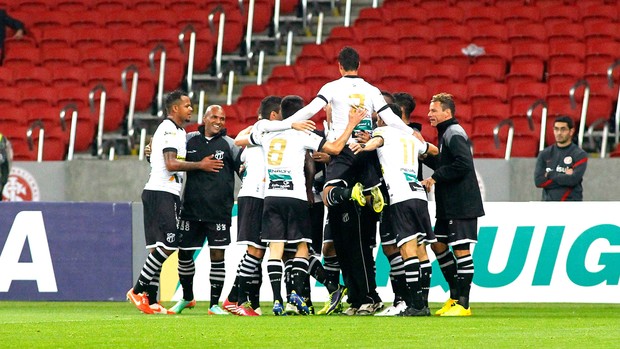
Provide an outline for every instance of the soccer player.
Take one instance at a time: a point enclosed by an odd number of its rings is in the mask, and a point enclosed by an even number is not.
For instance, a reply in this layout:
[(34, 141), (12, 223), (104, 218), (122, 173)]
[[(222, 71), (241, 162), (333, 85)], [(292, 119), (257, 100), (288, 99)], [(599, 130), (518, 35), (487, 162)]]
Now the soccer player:
[(195, 272), (194, 253), (202, 248), (206, 240), (209, 246), (211, 265), (209, 277), (211, 286), (209, 315), (229, 315), (218, 304), (225, 280), (225, 249), (230, 243), (230, 226), (232, 219), (232, 208), (234, 203), (235, 175), (241, 165), (238, 156), (240, 149), (226, 133), (226, 116), (221, 106), (213, 104), (207, 108), (203, 117), (203, 123), (197, 131), (188, 135), (187, 148), (187, 161), (198, 161), (206, 157), (215, 160), (221, 165), (216, 172), (188, 172), (181, 211), (181, 219), (178, 224), (179, 238), (178, 273), (184, 296), (170, 310), (178, 315), (183, 309), (195, 306), (193, 283)]
[[(274, 312), (277, 316), (282, 314), (281, 282), (283, 273), (282, 257), (285, 243), (297, 244), (292, 270), (293, 284), (296, 290), (301, 290), (308, 270), (308, 243), (311, 242), (309, 212), (308, 208), (304, 165), (307, 150), (320, 151), (335, 155), (341, 151), (354, 128), (367, 114), (366, 110), (359, 108), (350, 108), (349, 121), (344, 132), (334, 141), (329, 142), (315, 134), (289, 130), (281, 132), (260, 132), (258, 128), (251, 133), (248, 144), (262, 145), (267, 168), (262, 235), (263, 241), (269, 243), (270, 254), (267, 266), (274, 295)], [(303, 107), (303, 100), (298, 96), (287, 96), (282, 101), (280, 114), (284, 120)], [(306, 304), (296, 292), (292, 292), (289, 301), (297, 306), (300, 313), (307, 314), (308, 310)]]
[(436, 215), (435, 234), (438, 241), (431, 246), (443, 274), (450, 288), (450, 297), (435, 314), (443, 316), (470, 316), (469, 296), (474, 273), (474, 263), (470, 250), (470, 244), (477, 242), (477, 218), (484, 215), (482, 200), (476, 175), (468, 136), (455, 118), (456, 107), (451, 94), (442, 93), (432, 96), (428, 114), (431, 126), (438, 128), (439, 156), (429, 156), (424, 162), (435, 171), (431, 177), (424, 179), (421, 183), (429, 192), (435, 184)]
[(582, 181), (587, 168), (588, 154), (573, 143), (572, 138), (575, 132), (573, 120), (568, 116), (559, 116), (554, 121), (553, 131), (555, 138), (555, 144), (549, 146), (542, 151), (538, 156), (535, 169), (534, 178), (536, 187), (542, 188), (542, 201), (583, 201), (583, 192)]
[[(352, 143), (349, 147), (356, 153), (363, 151), (377, 151), (383, 174), (389, 194), (389, 207), (385, 209), (388, 218), (381, 224), (389, 224), (388, 229), (394, 233), (397, 246), (403, 259), (404, 279), (400, 278), (406, 285), (406, 295), (405, 300), (408, 307), (398, 314), (404, 316), (425, 316), (430, 315), (430, 311), (424, 303), (420, 278), (419, 247), (436, 241), (433, 234), (428, 209), (426, 193), (417, 176), (418, 164), (418, 156), (424, 156), (428, 153), (435, 155), (439, 152), (434, 145), (422, 142), (411, 134), (385, 125), (382, 120), (378, 120), (378, 128), (374, 130), (372, 139), (364, 144)], [(400, 107), (395, 104), (388, 104), (397, 113)], [(426, 255), (422, 248), (422, 254)]]
[(182, 126), (186, 122), (190, 122), (193, 110), (191, 102), (186, 92), (175, 90), (167, 95), (165, 105), (168, 116), (158, 125), (152, 140), (150, 161), (151, 171), (147, 182), (142, 193), (142, 200), (144, 207), (144, 220), (146, 247), (149, 253), (134, 287), (127, 292), (127, 298), (142, 312), (148, 314), (168, 314), (167, 310), (157, 303), (157, 293), (159, 285), (159, 276), (164, 262), (177, 248), (178, 244), (177, 233), (177, 223), (180, 207), (180, 196), (183, 179), (183, 171), (201, 170), (206, 171), (218, 171), (222, 166), (221, 162), (206, 157), (198, 162), (185, 162), (186, 150), (186, 133)]
[[(259, 293), (262, 276), (261, 264), (267, 245), (261, 241), (261, 226), (263, 210), (265, 175), (265, 169), (262, 148), (255, 146), (248, 146), (241, 152), (242, 170), (242, 182), (238, 197), (238, 229), (237, 244), (247, 245), (246, 252), (239, 264), (234, 285), (223, 304), (224, 309), (235, 315), (246, 316), (256, 316), (260, 315)], [(258, 112), (258, 120), (264, 119), (268, 120), (276, 118), (280, 110), (281, 97), (275, 96), (267, 96), (261, 102)], [(235, 142), (247, 138), (253, 127), (248, 127), (237, 135)]]

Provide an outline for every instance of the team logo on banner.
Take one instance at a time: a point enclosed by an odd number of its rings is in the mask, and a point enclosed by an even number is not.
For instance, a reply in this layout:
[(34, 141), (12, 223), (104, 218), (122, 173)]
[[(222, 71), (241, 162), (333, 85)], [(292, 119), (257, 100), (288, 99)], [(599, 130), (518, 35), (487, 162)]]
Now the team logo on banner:
[(40, 201), (40, 193), (38, 185), (34, 177), (27, 171), (19, 167), (13, 166), (10, 173), (7, 184), (5, 186), (2, 192), (2, 199), (8, 201)]

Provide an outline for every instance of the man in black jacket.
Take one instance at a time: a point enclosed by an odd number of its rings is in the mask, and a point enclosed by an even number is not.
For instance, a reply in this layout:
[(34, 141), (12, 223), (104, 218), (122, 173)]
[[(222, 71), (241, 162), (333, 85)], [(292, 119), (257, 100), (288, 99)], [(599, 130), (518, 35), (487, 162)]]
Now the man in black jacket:
[(6, 36), (6, 28), (7, 26), (11, 28), (15, 31), (14, 38), (19, 38), (23, 37), (24, 33), (24, 23), (8, 15), (5, 10), (0, 9), (0, 65), (2, 65), (2, 62), (5, 55), (4, 43)]
[(211, 286), (209, 314), (220, 315), (229, 314), (218, 305), (224, 284), (226, 272), (224, 258), (225, 249), (230, 243), (230, 228), (234, 198), (235, 175), (240, 165), (239, 154), (240, 148), (234, 145), (234, 140), (226, 135), (225, 123), (226, 117), (221, 106), (211, 105), (207, 109), (203, 118), (203, 124), (198, 131), (188, 134), (186, 161), (199, 161), (206, 157), (220, 161), (221, 165), (219, 171), (210, 172), (198, 171), (188, 172), (185, 187), (178, 230), (179, 234), (179, 259), (178, 270), (180, 282), (183, 289), (183, 299), (169, 310), (178, 314), (185, 308), (193, 307), (195, 303), (193, 291), (193, 282), (195, 271), (193, 256), (195, 251), (201, 249), (205, 242), (208, 241), (210, 252), (211, 268), (209, 277)]
[(436, 215), (435, 234), (438, 240), (432, 247), (445, 278), (450, 288), (450, 298), (436, 314), (443, 316), (470, 316), (469, 295), (474, 273), (474, 265), (470, 250), (470, 243), (477, 243), (477, 218), (484, 215), (482, 200), (476, 175), (468, 136), (455, 118), (455, 105), (451, 95), (445, 92), (432, 96), (428, 114), (431, 126), (437, 127), (440, 153), (437, 157), (429, 157), (425, 163), (435, 171), (432, 176), (420, 182), (429, 191), (435, 184)]

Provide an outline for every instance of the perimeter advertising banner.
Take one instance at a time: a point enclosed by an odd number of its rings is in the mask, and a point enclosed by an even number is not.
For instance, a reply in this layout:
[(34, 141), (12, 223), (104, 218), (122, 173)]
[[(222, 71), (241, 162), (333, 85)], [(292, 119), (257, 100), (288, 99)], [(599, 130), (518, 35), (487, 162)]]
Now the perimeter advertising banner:
[[(479, 220), (479, 242), (473, 248), (475, 268), (474, 284), (471, 292), (472, 302), (579, 302), (620, 303), (620, 202), (547, 203), (543, 202), (486, 202), (485, 207), (486, 215)], [(132, 212), (130, 203), (5, 203), (0, 203), (0, 300), (123, 300), (125, 292), (133, 285), (132, 270)], [(209, 300), (209, 255), (206, 250), (196, 254), (195, 296), (199, 300)], [(176, 253), (164, 265), (161, 280), (163, 301), (178, 299), (181, 295), (178, 285)], [(389, 280), (389, 264), (379, 248), (376, 259), (378, 291), (384, 301), (393, 301)], [(231, 288), (238, 263), (245, 249), (233, 243), (226, 251), (226, 282), (222, 300)], [(446, 284), (429, 247), (429, 254), (434, 263), (430, 301), (442, 302), (448, 297)], [(321, 285), (313, 284), (313, 301), (321, 302), (327, 300), (327, 292)], [(265, 302), (272, 299), (265, 266), (261, 297)], [(233, 240), (236, 235), (236, 210), (231, 229)], [(143, 231), (138, 228), (139, 240), (143, 243)], [(434, 218), (434, 205), (432, 201), (429, 207)]]
[[(473, 248), (475, 269), (474, 282), (471, 293), (471, 302), (561, 302), (620, 303), (620, 202), (556, 202), (485, 202), (486, 215), (479, 220), (479, 241)], [(195, 296), (201, 300), (209, 300), (209, 253), (199, 253), (196, 257), (196, 277), (194, 282)], [(384, 301), (391, 302), (394, 298), (389, 281), (389, 263), (381, 251), (377, 249), (376, 264), (379, 293)], [(449, 297), (448, 288), (432, 253), (428, 247), (430, 257), (433, 262), (433, 274), (429, 300), (435, 302), (443, 302)], [(236, 267), (245, 249), (233, 244), (226, 252), (226, 282), (222, 301), (233, 284)], [(175, 273), (176, 261), (172, 258), (164, 268), (167, 272), (162, 274), (162, 287), (176, 292), (164, 292), (163, 296), (176, 300), (182, 296)], [(327, 301), (327, 291), (319, 284), (313, 284), (312, 301)], [(261, 299), (267, 301), (273, 299), (264, 264), (263, 285), (261, 289)], [(429, 202), (429, 209), (434, 223), (435, 211), (434, 202)], [(236, 218), (231, 231), (236, 234)]]
[(130, 203), (71, 203), (1, 202), (0, 207), (0, 300), (123, 300), (128, 287), (132, 282), (132, 228)]

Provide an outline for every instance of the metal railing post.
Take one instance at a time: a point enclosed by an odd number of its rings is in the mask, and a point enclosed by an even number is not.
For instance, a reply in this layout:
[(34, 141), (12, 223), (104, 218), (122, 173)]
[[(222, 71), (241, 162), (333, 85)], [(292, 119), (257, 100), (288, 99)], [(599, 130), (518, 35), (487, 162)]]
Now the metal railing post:
[[(224, 10), (222, 6), (218, 5), (211, 11), (208, 17), (208, 20), (211, 32), (213, 33), (215, 32), (214, 23), (214, 17), (217, 12), (220, 12), (218, 32), (216, 50), (216, 57), (215, 55), (216, 63), (216, 69), (215, 74), (218, 79), (218, 81), (222, 79), (222, 56), (224, 33), (225, 15)], [(218, 83), (221, 84), (221, 81)]]
[(199, 95), (199, 103), (197, 117), (197, 122), (200, 126), (202, 124), (205, 107), (204, 99), (205, 95), (206, 92), (204, 90), (200, 90)]
[(147, 132), (146, 128), (142, 128), (140, 131), (140, 135), (139, 152), (139, 159), (140, 161), (144, 160), (145, 155), (145, 151), (144, 149), (146, 144), (145, 143)]
[(257, 72), (257, 85), (262, 85), (263, 74), (264, 66), (264, 62), (265, 54), (264, 50), (261, 50), (259, 53), (258, 63)]
[(505, 160), (509, 160), (511, 156), (511, 152), (512, 148), (514, 133), (514, 122), (510, 119), (505, 119), (498, 123), (493, 129), (494, 141), (496, 149), (499, 149), (500, 147), (499, 131), (503, 125), (508, 125), (509, 128), (505, 153)]
[(325, 13), (321, 12), (318, 14), (317, 25), (317, 31), (315, 44), (320, 45), (322, 42), (323, 25), (324, 21), (324, 14)]
[[(620, 129), (619, 131), (620, 125), (620, 87), (618, 90), (618, 94), (615, 113), (615, 117), (614, 144), (618, 144), (620, 137)], [(613, 88), (614, 82), (613, 75), (614, 69), (620, 65), (620, 59), (618, 59), (609, 66), (607, 70), (607, 74), (608, 84), (610, 88)]]
[(34, 148), (34, 143), (32, 137), (33, 132), (36, 127), (40, 128), (39, 129), (38, 148), (37, 158), (37, 162), (42, 162), (43, 158), (44, 140), (44, 136), (45, 132), (43, 123), (40, 119), (32, 122), (30, 126), (27, 130), (26, 133), (29, 149), (31, 152)]
[(61, 125), (63, 131), (67, 130), (66, 129), (66, 113), (70, 110), (72, 110), (72, 115), (70, 132), (67, 159), (69, 161), (73, 160), (74, 151), (75, 147), (75, 140), (77, 128), (78, 110), (77, 105), (73, 103), (69, 103), (60, 111)]
[(247, 15), (247, 23), (245, 40), (246, 50), (246, 54), (249, 59), (252, 55), (251, 46), (253, 27), (254, 14), (255, 6), (255, 0), (249, 0)]
[(151, 71), (155, 73), (155, 54), (160, 50), (160, 62), (158, 78), (157, 103), (157, 117), (164, 117), (163, 99), (165, 76), (166, 50), (162, 44), (158, 44), (149, 52), (149, 59)]
[(606, 158), (607, 145), (609, 133), (609, 128), (608, 119), (603, 118), (599, 118), (590, 125), (587, 132), (587, 135), (589, 139), (590, 146), (593, 150), (596, 146), (596, 143), (594, 139), (594, 129), (600, 125), (603, 125), (603, 130), (601, 144), (600, 158)]
[(547, 115), (548, 107), (546, 101), (542, 99), (537, 100), (528, 108), (527, 113), (528, 122), (531, 130), (535, 129), (534, 128), (533, 120), (532, 115), (534, 110), (538, 105), (542, 105), (541, 120), (541, 124), (539, 144), (539, 151), (543, 150), (545, 146), (546, 126)]
[(349, 27), (350, 26), (351, 18), (351, 0), (347, 0), (345, 4), (345, 12), (344, 25), (345, 27)]
[(185, 46), (184, 44), (185, 34), (188, 30), (190, 33), (190, 39), (188, 57), (188, 65), (187, 76), (186, 83), (187, 81), (188, 96), (192, 99), (194, 94), (193, 89), (193, 76), (195, 56), (196, 36), (196, 31), (192, 24), (188, 24), (178, 35), (178, 41), (181, 51), (181, 52), (185, 52)]
[(89, 93), (89, 101), (91, 112), (95, 111), (94, 99), (96, 91), (100, 91), (101, 95), (100, 96), (99, 115), (98, 119), (97, 142), (97, 154), (99, 157), (102, 155), (103, 147), (103, 135), (105, 115), (105, 107), (107, 95), (106, 88), (101, 84), (97, 84)]
[(293, 39), (293, 31), (289, 30), (287, 34), (287, 43), (285, 61), (285, 65), (289, 67), (292, 63), (292, 59)]
[(135, 112), (135, 106), (137, 95), (137, 90), (138, 86), (139, 76), (138, 68), (133, 64), (128, 66), (122, 71), (121, 76), (122, 88), (126, 93), (128, 89), (127, 84), (127, 76), (129, 72), (133, 73), (132, 78), (132, 83), (131, 87), (130, 94), (129, 108), (127, 118), (127, 124), (128, 136), (132, 139), (134, 132), (133, 123)]
[(227, 96), (226, 105), (231, 105), (232, 103), (232, 97), (234, 85), (234, 70), (230, 70), (228, 76), (228, 81)]
[(580, 86), (584, 86), (584, 93), (581, 113), (579, 130), (578, 139), (578, 145), (581, 149), (583, 142), (583, 137), (584, 135), (587, 116), (587, 111), (589, 103), (590, 87), (589, 83), (585, 79), (581, 79), (574, 84), (569, 91), (569, 96), (571, 104), (571, 109), (576, 109), (576, 104), (575, 93), (576, 89)]

